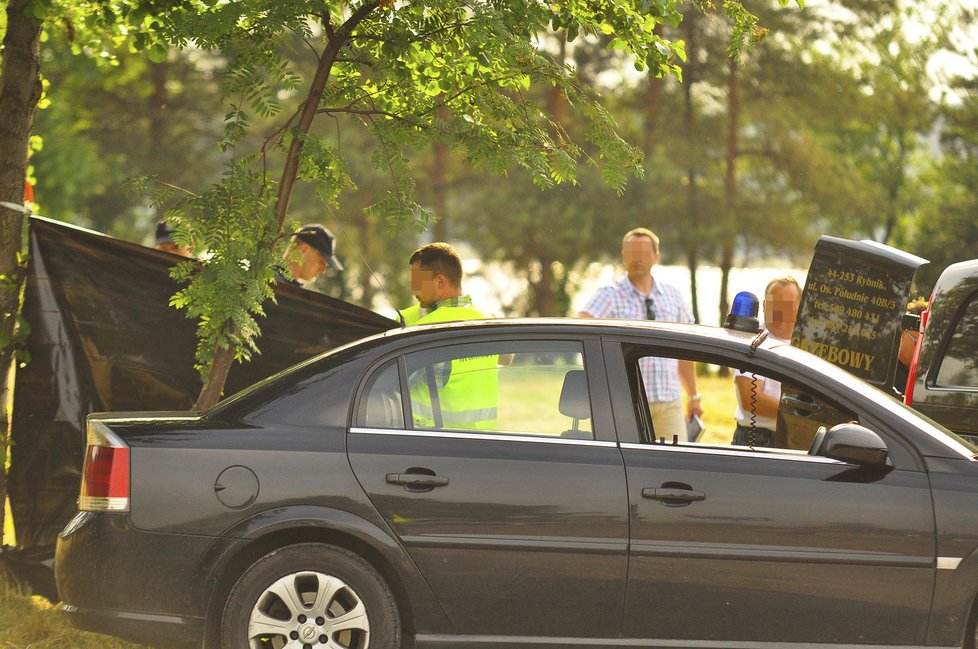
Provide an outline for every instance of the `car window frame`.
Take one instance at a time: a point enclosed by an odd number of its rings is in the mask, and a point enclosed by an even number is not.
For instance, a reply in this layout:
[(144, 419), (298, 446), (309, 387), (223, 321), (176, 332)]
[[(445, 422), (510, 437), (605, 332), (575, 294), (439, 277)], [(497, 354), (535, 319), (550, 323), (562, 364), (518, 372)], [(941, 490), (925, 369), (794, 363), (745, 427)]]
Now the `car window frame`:
[[(728, 446), (714, 446), (694, 444), (663, 445), (645, 440), (634, 415), (630, 419), (618, 413), (639, 412), (634, 399), (635, 379), (628, 374), (629, 363), (624, 354), (625, 347), (629, 345), (645, 348), (650, 354), (658, 353), (679, 359), (725, 366), (754, 372), (780, 381), (807, 386), (811, 385), (809, 376), (795, 367), (794, 359), (787, 359), (770, 350), (759, 347), (751, 355), (745, 345), (742, 353), (738, 355), (738, 346), (718, 344), (711, 340), (694, 339), (684, 335), (672, 336), (667, 332), (655, 332), (655, 337), (636, 335), (602, 335), (602, 344), (609, 376), (627, 376), (625, 389), (611, 390), (619, 441), (624, 446), (707, 452), (754, 457), (767, 457), (780, 460), (809, 460), (813, 457), (800, 450), (769, 448), (741, 451)], [(856, 413), (860, 418), (860, 423), (880, 435), (890, 450), (891, 461), (896, 469), (925, 471), (925, 463), (912, 444), (893, 432), (893, 426), (871, 409), (866, 409), (840, 391), (833, 389), (835, 383), (831, 377), (826, 377), (826, 381), (810, 393), (815, 397), (824, 400), (838, 409)], [(878, 390), (867, 384), (867, 389)]]
[[(498, 333), (474, 333), (470, 335), (418, 340), (388, 351), (370, 362), (364, 369), (355, 389), (348, 429), (383, 430), (374, 428), (366, 429), (362, 424), (369, 387), (376, 372), (381, 371), (391, 359), (396, 359), (400, 386), (404, 427), (395, 431), (411, 435), (448, 436), (529, 440), (587, 444), (602, 443), (617, 443), (605, 365), (599, 335), (579, 332), (555, 333), (532, 332), (522, 333), (517, 340), (511, 335), (502, 335)], [(593, 439), (553, 438), (528, 433), (417, 429), (413, 427), (406, 362), (407, 355), (427, 350), (476, 344), (531, 345), (536, 342), (575, 343), (580, 345), (590, 401)]]
[(958, 393), (959, 392), (978, 393), (978, 386), (961, 385), (950, 383), (944, 383), (940, 381), (941, 373), (958, 329), (969, 313), (969, 308), (975, 308), (974, 316), (978, 319), (978, 291), (973, 291), (957, 308), (949, 322), (942, 340), (939, 345), (936, 357), (936, 361), (930, 373), (927, 389), (935, 391)]

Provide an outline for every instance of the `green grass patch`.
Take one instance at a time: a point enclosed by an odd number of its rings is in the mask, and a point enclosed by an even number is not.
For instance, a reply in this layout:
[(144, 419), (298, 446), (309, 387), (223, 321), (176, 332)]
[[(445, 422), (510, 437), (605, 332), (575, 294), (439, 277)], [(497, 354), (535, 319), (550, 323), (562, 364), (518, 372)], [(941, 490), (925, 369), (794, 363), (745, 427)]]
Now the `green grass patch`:
[(107, 636), (79, 631), (70, 626), (64, 615), (55, 607), (42, 598), (25, 593), (14, 586), (0, 566), (0, 648), (5, 649), (137, 649), (141, 646), (117, 640)]

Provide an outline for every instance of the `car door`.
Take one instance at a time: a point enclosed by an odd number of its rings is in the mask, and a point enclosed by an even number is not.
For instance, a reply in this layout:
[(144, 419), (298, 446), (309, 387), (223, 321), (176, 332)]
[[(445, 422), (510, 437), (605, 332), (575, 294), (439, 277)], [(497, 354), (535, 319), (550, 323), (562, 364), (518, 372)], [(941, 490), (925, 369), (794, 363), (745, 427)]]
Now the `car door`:
[[(751, 362), (743, 352), (704, 354), (678, 344), (672, 348), (654, 347), (634, 341), (607, 341), (608, 368), (625, 461), (631, 511), (631, 548), (624, 628), (625, 638), (679, 639), (691, 642), (743, 642), (758, 648), (766, 643), (923, 645), (935, 574), (934, 520), (927, 476), (905, 448), (879, 430), (890, 448), (892, 467), (864, 468), (788, 449), (762, 449), (711, 442), (688, 444), (651, 444), (654, 423), (635, 402), (641, 399), (640, 373), (633, 368), (640, 356), (661, 355), (698, 360), (773, 377), (799, 388), (816, 406), (806, 408), (809, 419), (823, 413), (869, 423), (871, 417), (823, 398), (816, 373), (779, 374), (777, 364), (765, 365), (763, 350)], [(708, 412), (712, 405), (705, 397), (702, 405)]]
[[(627, 561), (628, 519), (623, 462), (612, 429), (607, 390), (598, 341), (548, 339), (428, 345), (411, 349), (376, 368), (364, 384), (348, 441), (350, 463), (367, 494), (419, 568), (460, 635), (608, 638), (619, 635)], [(470, 427), (459, 410), (479, 411)], [(497, 389), (495, 412), (483, 396)], [(469, 391), (461, 396), (450, 393), (453, 384)]]

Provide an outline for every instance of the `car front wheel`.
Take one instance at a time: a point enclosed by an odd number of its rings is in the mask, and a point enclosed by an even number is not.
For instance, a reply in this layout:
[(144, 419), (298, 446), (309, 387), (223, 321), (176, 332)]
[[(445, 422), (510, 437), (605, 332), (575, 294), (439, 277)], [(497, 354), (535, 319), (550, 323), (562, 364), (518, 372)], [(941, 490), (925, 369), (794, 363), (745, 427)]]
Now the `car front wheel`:
[(359, 557), (338, 547), (309, 543), (290, 546), (273, 551), (259, 559), (244, 572), (230, 592), (221, 625), (221, 646), (226, 648), (273, 649), (397, 649), (400, 645), (400, 622), (397, 607), (390, 590), (377, 571)]

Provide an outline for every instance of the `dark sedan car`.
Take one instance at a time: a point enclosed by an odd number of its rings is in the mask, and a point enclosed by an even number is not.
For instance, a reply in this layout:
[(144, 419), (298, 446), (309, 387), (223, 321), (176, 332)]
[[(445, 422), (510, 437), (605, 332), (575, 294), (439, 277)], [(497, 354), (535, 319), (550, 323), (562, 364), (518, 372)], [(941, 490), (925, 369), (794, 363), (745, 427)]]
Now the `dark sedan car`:
[[(272, 648), (729, 647), (973, 647), (978, 569), (978, 467), (974, 447), (865, 383), (806, 352), (747, 333), (705, 327), (617, 321), (511, 320), (411, 328), (370, 338), (310, 360), (248, 389), (200, 415), (173, 413), (92, 415), (79, 513), (61, 534), (55, 567), (64, 608), (77, 626), (159, 645)], [(779, 449), (730, 445), (735, 423), (690, 442), (657, 436), (644, 385), (677, 358), (780, 380)]]

